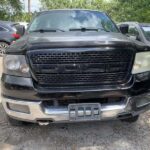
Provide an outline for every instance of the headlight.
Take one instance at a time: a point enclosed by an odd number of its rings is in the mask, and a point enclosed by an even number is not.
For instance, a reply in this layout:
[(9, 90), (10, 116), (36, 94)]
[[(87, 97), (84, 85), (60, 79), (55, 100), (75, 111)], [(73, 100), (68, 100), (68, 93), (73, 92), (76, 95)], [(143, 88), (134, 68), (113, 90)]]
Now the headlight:
[(135, 59), (134, 66), (133, 67), (132, 74), (136, 74), (145, 72), (150, 71), (150, 52), (139, 52), (141, 53), (137, 53)]
[(4, 55), (3, 60), (3, 72), (6, 74), (17, 76), (19, 76), (30, 77), (29, 68), (28, 64), (27, 63), (24, 55)]

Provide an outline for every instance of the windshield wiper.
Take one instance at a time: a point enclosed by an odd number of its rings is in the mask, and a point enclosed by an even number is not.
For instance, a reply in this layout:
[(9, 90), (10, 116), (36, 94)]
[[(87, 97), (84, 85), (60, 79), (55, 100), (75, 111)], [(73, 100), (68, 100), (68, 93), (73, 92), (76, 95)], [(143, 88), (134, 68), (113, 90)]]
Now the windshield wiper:
[(64, 30), (52, 28), (50, 29), (40, 29), (29, 31), (32, 32), (38, 32), (42, 33), (47, 32), (58, 32), (56, 31), (66, 32)]
[(103, 28), (89, 28), (83, 27), (81, 28), (72, 28), (68, 30), (71, 31), (83, 31), (81, 32), (90, 31), (96, 31), (99, 32), (97, 31), (102, 30), (108, 32), (110, 32)]

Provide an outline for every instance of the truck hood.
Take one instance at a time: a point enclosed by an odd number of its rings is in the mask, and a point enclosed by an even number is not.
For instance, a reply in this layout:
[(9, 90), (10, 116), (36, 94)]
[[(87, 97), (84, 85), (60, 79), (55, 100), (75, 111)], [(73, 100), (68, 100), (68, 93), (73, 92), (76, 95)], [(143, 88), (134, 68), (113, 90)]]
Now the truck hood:
[(58, 48), (67, 48), (72, 47), (70, 48), (77, 47), (91, 47), (110, 46), (122, 46), (133, 47), (134, 45), (134, 43), (125, 36), (120, 33), (100, 32), (96, 32), (90, 31), (92, 32), (61, 32), (35, 33), (28, 33), (25, 35), (15, 43), (8, 48), (6, 52), (7, 53), (18, 53), (25, 52), (31, 50), (39, 49)]

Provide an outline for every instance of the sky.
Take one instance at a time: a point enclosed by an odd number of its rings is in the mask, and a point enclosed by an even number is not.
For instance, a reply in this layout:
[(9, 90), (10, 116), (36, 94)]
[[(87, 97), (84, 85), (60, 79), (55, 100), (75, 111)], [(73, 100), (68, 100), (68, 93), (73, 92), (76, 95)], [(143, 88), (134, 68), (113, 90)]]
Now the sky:
[[(32, 12), (37, 11), (38, 11), (40, 7), (40, 3), (39, 0), (31, 0), (31, 10)], [(28, 11), (28, 0), (21, 0), (23, 3), (25, 7), (25, 11)]]

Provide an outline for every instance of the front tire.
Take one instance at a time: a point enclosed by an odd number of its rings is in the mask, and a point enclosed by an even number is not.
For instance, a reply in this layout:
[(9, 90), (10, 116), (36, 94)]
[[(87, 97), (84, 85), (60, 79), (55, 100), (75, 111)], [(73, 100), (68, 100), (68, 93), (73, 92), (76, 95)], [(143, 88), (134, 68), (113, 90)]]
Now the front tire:
[(3, 56), (5, 53), (7, 47), (9, 47), (9, 45), (5, 42), (0, 42), (0, 56)]
[(122, 119), (121, 120), (122, 122), (133, 123), (138, 121), (139, 117), (139, 115), (131, 117), (128, 118)]

